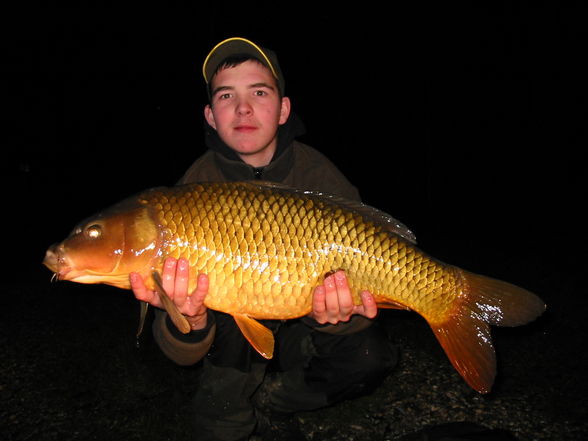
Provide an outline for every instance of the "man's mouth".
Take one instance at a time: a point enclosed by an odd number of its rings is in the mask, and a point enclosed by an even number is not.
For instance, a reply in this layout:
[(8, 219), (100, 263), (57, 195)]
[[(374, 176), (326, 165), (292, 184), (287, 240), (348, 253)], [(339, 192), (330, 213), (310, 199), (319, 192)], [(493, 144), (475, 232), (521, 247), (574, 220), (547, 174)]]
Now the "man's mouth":
[(247, 133), (255, 131), (257, 129), (255, 126), (245, 125), (242, 125), (234, 127), (234, 130), (241, 133)]

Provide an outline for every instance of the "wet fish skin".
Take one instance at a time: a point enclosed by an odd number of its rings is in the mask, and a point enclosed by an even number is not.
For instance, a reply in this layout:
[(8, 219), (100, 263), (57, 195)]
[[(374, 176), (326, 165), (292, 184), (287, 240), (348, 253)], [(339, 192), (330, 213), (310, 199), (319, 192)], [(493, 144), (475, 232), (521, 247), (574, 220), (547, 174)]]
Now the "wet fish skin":
[(105, 283), (129, 289), (128, 273), (138, 271), (152, 288), (151, 271), (161, 271), (165, 257), (187, 258), (194, 273), (208, 273), (210, 288), (205, 300), (206, 307), (232, 314), (246, 337), (261, 354), (269, 358), (273, 351), (273, 335), (255, 320), (262, 319), (293, 319), (311, 312), (313, 288), (321, 283), (325, 274), (337, 269), (345, 269), (356, 305), (361, 303), (359, 293), (366, 288), (373, 294), (380, 306), (414, 310), (426, 319), (454, 366), (472, 388), (484, 393), (489, 391), (495, 375), (495, 358), (490, 333), (490, 325), (515, 326), (530, 322), (545, 310), (545, 304), (532, 293), (508, 283), (477, 275), (434, 259), (416, 247), (412, 233), (395, 219), (373, 208), (331, 196), (285, 188), (277, 184), (244, 182), (200, 184), (148, 190), (80, 224), (67, 239), (49, 249), (44, 263), (62, 279), (85, 283)]

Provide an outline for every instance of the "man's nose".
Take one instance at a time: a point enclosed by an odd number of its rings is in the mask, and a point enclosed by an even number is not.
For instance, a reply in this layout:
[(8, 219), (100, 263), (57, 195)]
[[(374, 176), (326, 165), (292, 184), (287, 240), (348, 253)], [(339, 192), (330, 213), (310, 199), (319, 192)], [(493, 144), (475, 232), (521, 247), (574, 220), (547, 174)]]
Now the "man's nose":
[(241, 115), (245, 115), (249, 114), (253, 112), (253, 109), (248, 100), (244, 99), (240, 99), (237, 104), (236, 112)]

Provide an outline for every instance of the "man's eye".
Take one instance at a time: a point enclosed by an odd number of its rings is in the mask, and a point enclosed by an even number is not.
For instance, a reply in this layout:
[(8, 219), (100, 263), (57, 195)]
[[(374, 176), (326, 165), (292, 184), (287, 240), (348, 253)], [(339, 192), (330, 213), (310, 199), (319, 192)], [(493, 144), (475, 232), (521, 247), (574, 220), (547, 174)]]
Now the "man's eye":
[(227, 99), (231, 97), (231, 94), (229, 93), (224, 93), (226, 94), (222, 94), (217, 97), (221, 100), (223, 100)]
[(255, 90), (255, 95), (258, 96), (263, 96), (267, 95), (267, 92), (263, 90), (257, 90), (256, 92)]

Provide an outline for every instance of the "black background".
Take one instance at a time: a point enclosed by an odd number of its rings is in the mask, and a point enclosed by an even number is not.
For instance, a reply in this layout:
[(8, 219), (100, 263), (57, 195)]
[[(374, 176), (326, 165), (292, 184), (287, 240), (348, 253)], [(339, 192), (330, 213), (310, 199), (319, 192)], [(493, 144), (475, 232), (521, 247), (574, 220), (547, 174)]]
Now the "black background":
[(48, 244), (61, 239), (78, 220), (128, 195), (148, 187), (173, 184), (204, 150), (202, 139), (202, 110), (206, 98), (200, 70), (203, 58), (214, 44), (228, 36), (244, 36), (277, 51), (286, 76), (287, 92), (308, 130), (303, 140), (326, 153), (360, 190), (365, 201), (393, 214), (413, 228), (422, 246), (429, 249), (443, 238), (443, 248), (453, 240), (480, 241), (486, 246), (517, 247), (569, 241), (580, 247), (585, 189), (583, 151), (586, 144), (585, 9), (581, 3), (515, 2), (462, 3), (381, 7), (366, 1), (349, 7), (298, 3), (278, 6), (273, 2), (252, 2), (238, 6), (225, 3), (191, 7), (153, 6), (122, 9), (118, 7), (38, 7), (5, 15), (4, 62), (3, 145), (8, 154), (2, 173), (8, 195), (5, 219), (14, 229), (10, 237), (25, 238), (42, 253), (31, 256), (29, 247), (22, 257), (35, 264)]
[[(37, 303), (35, 286), (48, 286), (51, 274), (40, 264), (47, 246), (62, 239), (79, 220), (127, 196), (149, 187), (174, 184), (193, 160), (204, 152), (201, 113), (207, 99), (200, 71), (202, 61), (213, 45), (230, 36), (243, 36), (277, 51), (286, 79), (286, 92), (308, 129), (303, 141), (326, 153), (359, 189), (364, 201), (394, 215), (413, 229), (422, 248), (441, 260), (526, 287), (541, 296), (548, 304), (548, 312), (528, 333), (545, 352), (520, 354), (526, 360), (537, 360), (531, 383), (555, 389), (549, 399), (565, 410), (570, 390), (585, 395), (585, 285), (586, 125), (586, 7), (584, 2), (511, 1), (473, 2), (356, 2), (343, 7), (340, 3), (268, 2), (173, 4), (122, 6), (118, 3), (76, 6), (30, 5), (2, 12), (2, 84), (2, 221), (4, 277), (11, 286), (33, 286), (21, 300), (3, 299), (2, 308), (8, 323), (2, 342), (15, 342), (8, 350), (17, 354), (21, 345), (53, 341), (50, 333), (63, 327), (64, 343), (79, 336), (81, 348), (103, 347), (79, 328), (70, 333), (72, 319), (112, 328), (110, 304), (115, 297), (108, 289), (100, 305), (101, 291), (79, 286), (52, 292), (56, 299), (44, 298), (40, 305), (56, 315), (49, 320), (44, 310), (27, 313)], [(73, 317), (59, 317), (60, 307), (78, 298), (66, 309)], [(46, 368), (35, 364), (28, 381)], [(20, 288), (5, 293), (18, 295)]]

